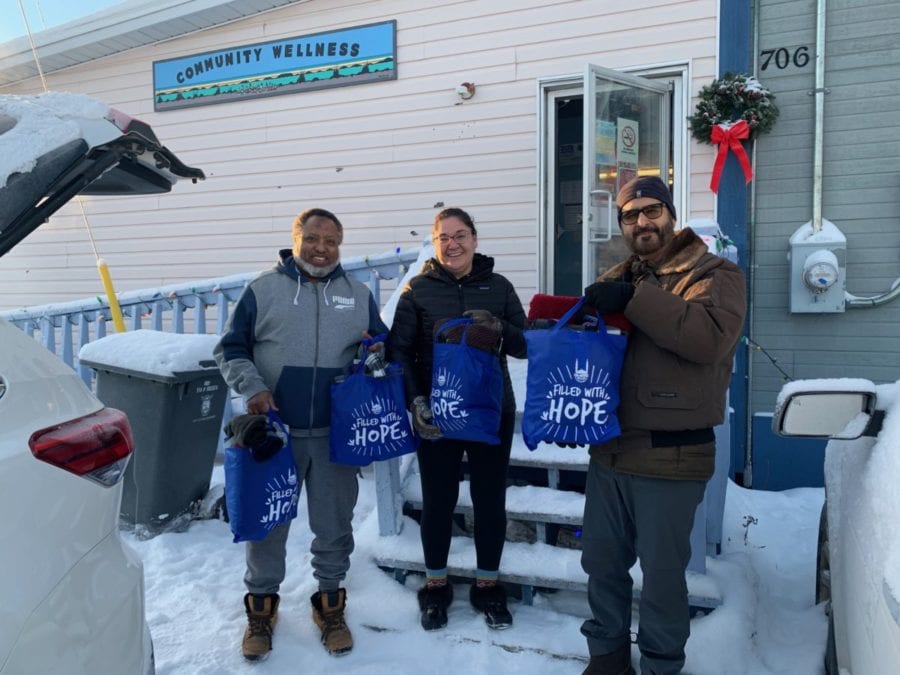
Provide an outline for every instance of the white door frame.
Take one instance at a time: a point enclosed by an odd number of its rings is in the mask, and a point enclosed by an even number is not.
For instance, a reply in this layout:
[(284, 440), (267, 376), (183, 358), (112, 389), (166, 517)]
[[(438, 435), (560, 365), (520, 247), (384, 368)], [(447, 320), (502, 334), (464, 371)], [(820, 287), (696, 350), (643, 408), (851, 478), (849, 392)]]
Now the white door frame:
[[(584, 97), (583, 85), (584, 73), (540, 78), (537, 82), (537, 103), (538, 221), (537, 255), (538, 263), (538, 292), (547, 293), (552, 292), (554, 273), (553, 265), (555, 196), (553, 188), (556, 178), (554, 161), (558, 149), (555, 144), (556, 100), (570, 96)], [(686, 146), (688, 106), (690, 99), (690, 67), (686, 62), (648, 67), (621, 69), (621, 72), (651, 79), (667, 79), (673, 81), (672, 100), (673, 197), (677, 213), (686, 215), (689, 211), (689, 192), (687, 188), (689, 172), (689, 152)]]

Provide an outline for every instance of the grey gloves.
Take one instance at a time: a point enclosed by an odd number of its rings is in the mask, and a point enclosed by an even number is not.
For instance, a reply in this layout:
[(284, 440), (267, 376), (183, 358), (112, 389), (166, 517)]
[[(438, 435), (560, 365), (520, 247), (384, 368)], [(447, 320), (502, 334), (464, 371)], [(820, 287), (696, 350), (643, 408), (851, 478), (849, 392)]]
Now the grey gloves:
[(585, 302), (596, 309), (601, 314), (622, 312), (634, 294), (634, 287), (632, 283), (617, 281), (601, 281), (584, 288)]
[(425, 440), (436, 440), (441, 438), (442, 434), (439, 428), (433, 424), (433, 417), (427, 397), (421, 395), (415, 397), (410, 405), (410, 409), (414, 428), (419, 437)]
[(478, 309), (463, 311), (463, 316), (472, 319), (473, 323), (487, 327), (496, 332), (502, 335), (503, 325), (500, 319), (487, 310)]

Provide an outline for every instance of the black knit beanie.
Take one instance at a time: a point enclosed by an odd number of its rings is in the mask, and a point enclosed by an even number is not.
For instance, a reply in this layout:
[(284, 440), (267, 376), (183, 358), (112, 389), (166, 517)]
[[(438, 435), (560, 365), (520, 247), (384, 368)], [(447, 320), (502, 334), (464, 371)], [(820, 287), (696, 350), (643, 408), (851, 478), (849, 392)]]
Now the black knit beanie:
[(629, 181), (619, 190), (616, 200), (619, 216), (621, 216), (623, 206), (634, 199), (641, 198), (655, 198), (664, 204), (671, 214), (672, 218), (677, 220), (676, 212), (668, 186), (659, 178), (655, 176), (639, 176)]

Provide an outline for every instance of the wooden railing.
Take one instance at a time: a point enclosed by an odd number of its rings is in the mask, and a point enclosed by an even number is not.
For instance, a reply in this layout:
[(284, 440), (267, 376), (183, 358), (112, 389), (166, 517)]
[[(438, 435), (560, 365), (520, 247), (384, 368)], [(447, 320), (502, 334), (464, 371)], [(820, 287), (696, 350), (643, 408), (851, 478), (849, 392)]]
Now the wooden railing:
[[(145, 328), (181, 333), (186, 331), (201, 334), (223, 332), (231, 304), (237, 300), (246, 285), (258, 272), (247, 273), (150, 289), (126, 292), (116, 295), (129, 330)], [(107, 322), (112, 319), (108, 301), (104, 296), (70, 302), (30, 307), (0, 312), (0, 317), (12, 323), (39, 341), (71, 367), (77, 370), (84, 381), (90, 385), (93, 374), (91, 369), (78, 363), (77, 354), (82, 346), (107, 334)], [(349, 275), (367, 284), (377, 300), (381, 300), (381, 280), (402, 278), (411, 263), (417, 259), (420, 249), (398, 249), (375, 256), (363, 256), (344, 259), (341, 264)]]

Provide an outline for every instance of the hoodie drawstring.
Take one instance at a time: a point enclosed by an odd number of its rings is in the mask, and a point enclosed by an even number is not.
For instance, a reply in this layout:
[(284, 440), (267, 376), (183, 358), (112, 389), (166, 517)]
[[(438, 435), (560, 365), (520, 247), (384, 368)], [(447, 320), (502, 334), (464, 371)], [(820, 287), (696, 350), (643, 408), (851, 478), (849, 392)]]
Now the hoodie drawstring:
[[(293, 305), (297, 306), (299, 303), (299, 297), (303, 281), (302, 282), (303, 277), (298, 274), (297, 279), (297, 289), (293, 301)], [(322, 288), (322, 294), (325, 306), (330, 306), (326, 292), (333, 278), (329, 277)]]

